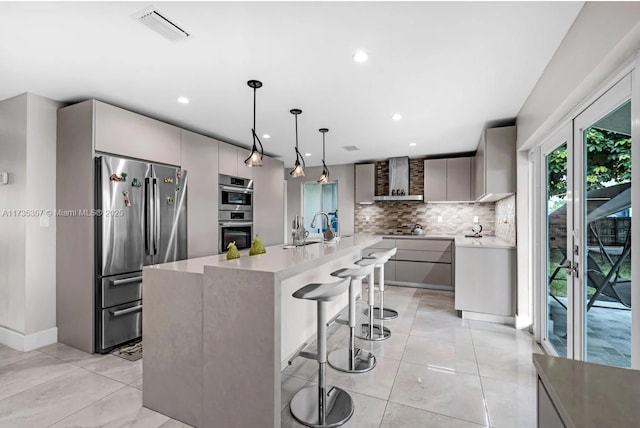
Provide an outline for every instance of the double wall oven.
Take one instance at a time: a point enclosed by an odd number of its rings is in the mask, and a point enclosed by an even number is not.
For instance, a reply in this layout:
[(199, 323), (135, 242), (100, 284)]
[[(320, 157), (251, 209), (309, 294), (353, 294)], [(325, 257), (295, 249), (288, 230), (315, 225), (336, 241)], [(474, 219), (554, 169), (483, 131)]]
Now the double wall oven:
[(238, 249), (250, 248), (253, 231), (253, 180), (223, 175), (219, 175), (219, 249), (221, 253), (226, 252), (229, 242), (235, 242)]

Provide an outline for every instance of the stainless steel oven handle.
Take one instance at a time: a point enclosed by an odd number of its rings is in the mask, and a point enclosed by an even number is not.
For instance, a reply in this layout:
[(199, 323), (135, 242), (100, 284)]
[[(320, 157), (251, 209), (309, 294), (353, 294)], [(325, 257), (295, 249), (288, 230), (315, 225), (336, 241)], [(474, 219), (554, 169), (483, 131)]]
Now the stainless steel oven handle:
[(252, 193), (255, 191), (251, 188), (239, 187), (228, 186), (224, 185), (220, 185), (220, 189), (231, 192), (242, 193)]
[(219, 223), (221, 227), (225, 227), (244, 226), (251, 226), (254, 224), (251, 222), (223, 222)]
[(126, 279), (112, 280), (110, 281), (113, 286), (116, 286), (128, 284), (142, 281), (142, 276), (135, 276), (137, 277), (125, 278)]
[(131, 313), (141, 311), (143, 307), (141, 304), (137, 306), (125, 309), (113, 311), (113, 310), (108, 311), (110, 312), (110, 313), (113, 317), (117, 317), (125, 315)]

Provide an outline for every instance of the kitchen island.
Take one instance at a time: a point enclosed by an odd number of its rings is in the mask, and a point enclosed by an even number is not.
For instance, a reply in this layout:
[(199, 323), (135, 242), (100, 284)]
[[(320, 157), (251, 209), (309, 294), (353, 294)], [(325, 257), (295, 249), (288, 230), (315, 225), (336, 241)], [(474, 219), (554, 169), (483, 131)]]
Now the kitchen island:
[[(316, 326), (316, 302), (294, 299), (292, 293), (307, 283), (333, 281), (330, 272), (350, 265), (359, 258), (363, 249), (381, 240), (380, 236), (358, 235), (341, 239), (337, 244), (318, 243), (286, 250), (281, 246), (266, 247), (266, 254), (250, 257), (247, 250), (241, 252), (241, 259), (228, 261), (223, 254), (146, 267), (143, 274), (145, 304), (143, 314), (144, 347), (143, 372), (143, 405), (196, 427), (280, 427), (280, 374), (289, 359), (302, 344), (315, 338)], [(342, 298), (327, 305), (329, 318), (343, 309), (348, 302), (346, 293)]]

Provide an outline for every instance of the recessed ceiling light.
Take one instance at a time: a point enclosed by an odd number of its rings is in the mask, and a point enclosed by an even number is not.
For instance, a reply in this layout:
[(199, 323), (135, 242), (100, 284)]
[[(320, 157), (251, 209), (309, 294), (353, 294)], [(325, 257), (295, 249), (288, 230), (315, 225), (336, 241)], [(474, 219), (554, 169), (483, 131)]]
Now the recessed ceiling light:
[(270, 137), (270, 135), (268, 134), (263, 134), (262, 138), (263, 137), (265, 139), (269, 139)]
[(305, 153), (306, 158), (307, 157), (311, 156), (311, 153)]
[(366, 52), (362, 51), (357, 51), (353, 56), (354, 61), (359, 62), (364, 62), (368, 60), (368, 55)]
[(402, 118), (401, 114), (397, 113), (392, 116), (392, 120), (397, 121), (401, 120)]
[(410, 141), (409, 146), (413, 147), (417, 145), (416, 144), (415, 142), (411, 142)]
[(179, 97), (178, 97), (177, 101), (180, 103), (184, 104), (188, 104), (190, 102), (189, 99), (183, 96)]

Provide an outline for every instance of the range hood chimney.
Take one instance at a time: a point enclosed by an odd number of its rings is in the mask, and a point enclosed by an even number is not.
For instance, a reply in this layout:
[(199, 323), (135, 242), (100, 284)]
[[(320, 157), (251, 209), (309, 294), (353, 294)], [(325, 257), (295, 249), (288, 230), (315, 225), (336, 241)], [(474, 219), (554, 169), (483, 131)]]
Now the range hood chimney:
[(409, 195), (409, 157), (396, 157), (389, 159), (389, 195), (385, 196), (374, 196), (373, 201), (423, 201), (423, 195)]

